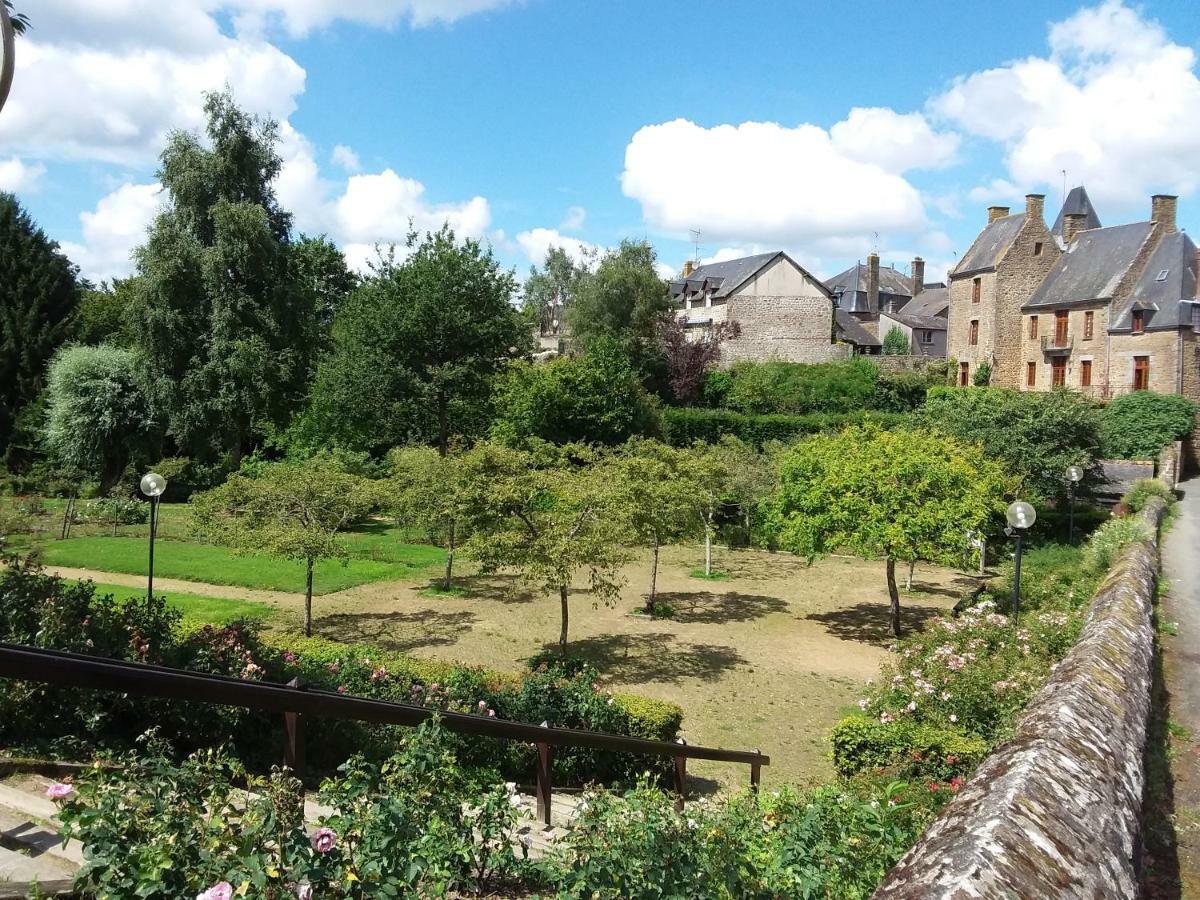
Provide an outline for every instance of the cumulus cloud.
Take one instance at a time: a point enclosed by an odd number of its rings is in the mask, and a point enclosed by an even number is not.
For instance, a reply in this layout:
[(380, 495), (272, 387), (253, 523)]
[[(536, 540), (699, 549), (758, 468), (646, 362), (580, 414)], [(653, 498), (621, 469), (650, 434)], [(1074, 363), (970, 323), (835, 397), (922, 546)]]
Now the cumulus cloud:
[(94, 210), (80, 213), (83, 243), (62, 243), (62, 250), (79, 266), (83, 275), (95, 281), (127, 276), (133, 271), (132, 251), (144, 242), (147, 230), (154, 219), (161, 205), (161, 187), (158, 183), (144, 184), (125, 183), (99, 201)]
[[(698, 227), (707, 238), (723, 241), (786, 245), (833, 237), (853, 237), (858, 240), (874, 231), (910, 231), (921, 227), (926, 219), (919, 191), (895, 171), (861, 158), (867, 151), (857, 148), (853, 157), (844, 150), (852, 135), (866, 127), (862, 118), (836, 142), (826, 130), (810, 124), (788, 127), (764, 121), (705, 128), (684, 119), (643, 127), (634, 135), (626, 149), (622, 186), (624, 193), (641, 204), (644, 217), (654, 226), (679, 235)], [(902, 143), (895, 152), (898, 159), (908, 152)], [(877, 122), (880, 117), (872, 114), (866, 118)]]
[(569, 207), (559, 228), (563, 231), (577, 231), (582, 228), (586, 219), (586, 211), (584, 207), (576, 205)]
[(461, 203), (431, 204), (425, 197), (425, 185), (413, 179), (401, 177), (390, 168), (376, 174), (361, 174), (350, 177), (343, 193), (336, 201), (334, 212), (338, 235), (348, 243), (402, 242), (411, 228), (420, 231), (435, 230), (448, 223), (459, 237), (483, 238), (491, 221), (490, 207), (487, 200), (479, 195)]
[(1003, 178), (994, 178), (985, 184), (974, 187), (967, 193), (967, 198), (972, 204), (1003, 205), (1013, 206), (1023, 199), (1024, 193), (1018, 186)]
[(849, 158), (876, 165), (888, 172), (900, 173), (915, 169), (933, 169), (945, 167), (954, 161), (960, 138), (956, 133), (934, 131), (925, 116), (918, 112), (902, 114), (888, 108), (853, 108), (845, 120), (835, 124), (830, 130), (830, 137), (835, 148)]
[(515, 237), (516, 244), (533, 264), (540, 266), (544, 263), (548, 251), (554, 246), (563, 249), (571, 259), (578, 264), (589, 262), (602, 248), (579, 239), (563, 235), (559, 230), (539, 227), (518, 233)]
[(354, 150), (348, 146), (339, 144), (334, 147), (331, 156), (331, 160), (334, 165), (346, 172), (353, 174), (358, 173), (362, 167), (358, 156)]
[(35, 191), (46, 170), (45, 166), (39, 163), (26, 163), (18, 157), (0, 161), (0, 192), (17, 193)]
[(1082, 9), (1049, 29), (1049, 56), (1027, 58), (961, 78), (930, 102), (930, 111), (974, 134), (1003, 144), (1009, 180), (1023, 187), (1019, 194), (1039, 186), (1059, 186), (1064, 168), (1071, 183), (1085, 183), (1095, 203), (1123, 211), (1148, 207), (1148, 194), (1160, 191), (1191, 195), (1200, 185), (1200, 86), (1194, 49), (1171, 42), (1162, 26), (1118, 0)]
[(512, 5), (515, 0), (211, 0), (204, 5), (218, 9), (225, 9), (245, 15), (257, 15), (267, 20), (280, 22), (294, 38), (339, 20), (389, 28), (405, 22), (416, 28), (439, 24), (450, 24), (472, 15)]

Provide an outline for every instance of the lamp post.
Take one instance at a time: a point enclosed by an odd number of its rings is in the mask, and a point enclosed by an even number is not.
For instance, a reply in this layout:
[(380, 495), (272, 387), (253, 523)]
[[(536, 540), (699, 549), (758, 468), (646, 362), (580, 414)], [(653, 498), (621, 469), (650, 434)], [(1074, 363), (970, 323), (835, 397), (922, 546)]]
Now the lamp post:
[(1069, 503), (1069, 543), (1074, 544), (1074, 499), (1076, 486), (1082, 479), (1084, 474), (1082, 468), (1076, 465), (1072, 465), (1067, 468), (1066, 475), (1068, 481)]
[(148, 600), (152, 598), (153, 590), (154, 546), (158, 520), (158, 507), (161, 496), (165, 490), (167, 483), (164, 477), (151, 471), (140, 480), (140, 491), (149, 498), (151, 505), (149, 528), (149, 549), (147, 595)]
[(1036, 512), (1032, 505), (1023, 501), (1015, 501), (1007, 507), (1006, 516), (1009, 527), (1009, 532), (1015, 536), (1014, 581), (1012, 599), (1012, 609), (1014, 625), (1019, 619), (1021, 563), (1022, 555), (1022, 543), (1025, 532), (1036, 522)]

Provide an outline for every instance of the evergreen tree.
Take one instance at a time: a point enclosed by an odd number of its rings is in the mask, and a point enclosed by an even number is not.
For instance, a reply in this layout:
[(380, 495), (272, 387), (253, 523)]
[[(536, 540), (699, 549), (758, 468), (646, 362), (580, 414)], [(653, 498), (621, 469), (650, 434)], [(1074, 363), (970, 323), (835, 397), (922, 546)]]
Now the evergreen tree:
[(46, 365), (53, 354), (69, 335), (71, 320), (79, 300), (76, 269), (49, 238), (35, 225), (13, 195), (0, 193), (0, 451), (7, 448), (17, 417), (24, 408), (36, 399), (43, 386)]

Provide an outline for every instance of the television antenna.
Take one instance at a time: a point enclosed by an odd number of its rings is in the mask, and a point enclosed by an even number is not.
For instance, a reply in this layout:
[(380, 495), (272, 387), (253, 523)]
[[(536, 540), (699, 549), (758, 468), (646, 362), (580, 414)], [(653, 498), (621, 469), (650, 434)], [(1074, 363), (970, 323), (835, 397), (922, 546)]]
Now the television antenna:
[(697, 266), (700, 261), (700, 251), (701, 231), (698, 229), (690, 229), (689, 231), (693, 245), (693, 261)]

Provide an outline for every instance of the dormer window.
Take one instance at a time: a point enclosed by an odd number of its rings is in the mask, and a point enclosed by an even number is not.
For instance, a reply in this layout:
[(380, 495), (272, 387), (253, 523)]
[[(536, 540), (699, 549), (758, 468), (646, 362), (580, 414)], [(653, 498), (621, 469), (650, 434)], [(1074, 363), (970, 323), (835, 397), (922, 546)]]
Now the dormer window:
[(1132, 333), (1139, 334), (1144, 332), (1144, 312), (1141, 310), (1134, 310), (1132, 313)]
[(1155, 278), (1156, 282), (1164, 282), (1167, 278), (1169, 274), (1169, 269), (1163, 269), (1158, 272)]

